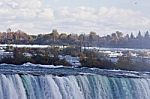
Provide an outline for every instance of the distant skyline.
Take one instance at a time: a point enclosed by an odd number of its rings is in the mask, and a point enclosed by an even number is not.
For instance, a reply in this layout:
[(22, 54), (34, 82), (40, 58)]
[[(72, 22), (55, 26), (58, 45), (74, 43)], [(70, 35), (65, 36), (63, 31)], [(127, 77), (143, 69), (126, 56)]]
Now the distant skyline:
[(150, 29), (150, 8), (149, 3), (150, 5), (150, 0), (95, 0), (0, 0), (0, 21), (1, 23), (0, 27), (0, 31), (6, 31), (7, 28), (11, 28), (14, 32), (15, 31), (19, 29), (29, 33), (32, 34), (51, 33), (52, 29), (56, 29), (60, 32), (75, 33), (87, 33), (87, 34), (91, 31), (95, 31), (96, 33), (100, 35), (104, 35), (112, 33), (116, 31), (121, 31), (124, 33), (138, 33), (138, 31), (145, 32)]

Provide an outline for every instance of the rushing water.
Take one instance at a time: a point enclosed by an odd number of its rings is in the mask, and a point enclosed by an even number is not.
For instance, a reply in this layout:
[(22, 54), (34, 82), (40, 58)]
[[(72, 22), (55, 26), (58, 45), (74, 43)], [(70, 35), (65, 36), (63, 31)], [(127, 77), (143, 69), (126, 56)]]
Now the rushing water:
[(62, 76), (62, 77), (50, 75), (32, 76), (34, 75), (21, 75), (15, 74), (11, 75), (5, 74), (7, 75), (1, 74), (0, 77), (0, 99), (149, 99), (150, 97), (150, 79), (142, 78), (127, 78), (119, 77), (121, 78), (115, 77), (110, 77), (98, 75), (94, 74), (95, 75), (84, 75), (72, 76), (74, 75), (66, 76)]

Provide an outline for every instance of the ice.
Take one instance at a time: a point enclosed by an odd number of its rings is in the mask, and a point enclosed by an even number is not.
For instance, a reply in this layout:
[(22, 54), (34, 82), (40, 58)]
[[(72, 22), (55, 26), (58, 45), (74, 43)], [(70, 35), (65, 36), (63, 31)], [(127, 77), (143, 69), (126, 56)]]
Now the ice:
[(29, 62), (25, 63), (21, 66), (29, 66), (42, 67), (55, 68), (65, 67), (62, 65), (55, 66), (53, 65), (45, 65), (37, 64), (33, 64)]

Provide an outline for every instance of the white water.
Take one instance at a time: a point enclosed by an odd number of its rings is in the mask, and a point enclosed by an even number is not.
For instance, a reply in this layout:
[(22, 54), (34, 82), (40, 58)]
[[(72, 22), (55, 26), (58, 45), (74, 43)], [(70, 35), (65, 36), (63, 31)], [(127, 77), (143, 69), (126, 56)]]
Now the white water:
[(88, 75), (80, 76), (82, 75), (75, 76), (71, 76), (61, 77), (49, 75), (42, 76), (22, 75), (21, 76), (17, 74), (13, 75), (5, 75), (1, 74), (0, 77), (0, 99), (149, 99), (150, 95), (150, 79), (142, 78), (119, 78), (109, 77), (97, 75)]

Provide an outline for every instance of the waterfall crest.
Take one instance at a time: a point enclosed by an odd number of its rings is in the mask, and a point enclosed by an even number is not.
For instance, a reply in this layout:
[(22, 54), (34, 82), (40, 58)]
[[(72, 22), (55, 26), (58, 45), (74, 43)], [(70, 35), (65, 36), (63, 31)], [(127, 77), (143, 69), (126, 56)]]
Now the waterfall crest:
[(5, 75), (1, 74), (0, 77), (0, 95), (1, 99), (149, 99), (150, 95), (150, 79), (142, 78), (124, 78), (110, 77), (98, 75), (92, 75), (64, 76), (62, 77), (50, 75), (41, 76), (25, 75), (17, 75), (19, 74), (11, 75)]

